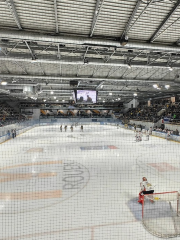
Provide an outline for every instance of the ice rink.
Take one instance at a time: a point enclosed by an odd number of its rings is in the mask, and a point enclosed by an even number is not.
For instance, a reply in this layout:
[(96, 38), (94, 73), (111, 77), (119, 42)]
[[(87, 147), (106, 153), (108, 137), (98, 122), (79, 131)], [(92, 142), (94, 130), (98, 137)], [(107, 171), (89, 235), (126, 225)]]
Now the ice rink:
[(60, 132), (59, 125), (43, 126), (36, 127), (0, 145), (0, 179), (1, 183), (0, 190), (0, 240), (18, 240), (22, 239), (33, 240), (117, 240), (124, 239), (151, 240), (157, 238), (146, 231), (141, 222), (142, 207), (137, 201), (140, 188), (139, 186), (143, 176), (146, 176), (149, 182), (155, 185), (155, 192), (180, 191), (180, 144), (178, 143), (151, 136), (149, 141), (145, 141), (145, 136), (142, 142), (135, 142), (135, 135), (132, 131), (108, 125), (84, 125), (84, 131), (80, 132), (80, 126), (74, 127), (74, 132), (70, 132), (70, 124), (67, 131)]

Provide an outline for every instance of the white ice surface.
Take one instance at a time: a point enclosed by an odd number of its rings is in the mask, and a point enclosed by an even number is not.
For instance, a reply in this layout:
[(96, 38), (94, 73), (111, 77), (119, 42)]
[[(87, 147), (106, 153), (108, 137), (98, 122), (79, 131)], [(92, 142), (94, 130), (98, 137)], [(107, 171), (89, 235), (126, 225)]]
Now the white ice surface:
[[(134, 134), (131, 130), (118, 129), (114, 126), (92, 125), (84, 125), (84, 133), (80, 132), (80, 127), (74, 127), (74, 132), (70, 132), (70, 126), (66, 132), (59, 132), (59, 126), (49, 126), (37, 127), (19, 136), (15, 140), (10, 140), (0, 145), (0, 166), (1, 170), (0, 194), (7, 194), (6, 199), (0, 197), (0, 240), (28, 239), (33, 240), (110, 240), (128, 239), (147, 240), (158, 239), (146, 231), (143, 227), (140, 220), (141, 214), (141, 207), (137, 202), (137, 198), (139, 190), (139, 184), (143, 176), (146, 176), (150, 183), (156, 185), (155, 192), (170, 191), (176, 191), (180, 189), (180, 144), (155, 137), (150, 137), (150, 141), (135, 142)], [(62, 189), (62, 197), (45, 199), (41, 197), (35, 200), (25, 199), (14, 200), (11, 194), (15, 192), (23, 193), (48, 191)], [(64, 180), (68, 173), (71, 164), (82, 171), (83, 181), (78, 187), (78, 189), (64, 189)], [(4, 180), (3, 174), (32, 174), (30, 178), (24, 179), (11, 179), (11, 181)], [(95, 150), (81, 150), (81, 147), (95, 147), (96, 145), (105, 149)], [(52, 177), (38, 177), (38, 174), (49, 172), (57, 175)], [(160, 171), (151, 164), (160, 164), (160, 167), (165, 165), (168, 168)], [(75, 182), (79, 178), (74, 178), (72, 169), (71, 177), (66, 179)], [(105, 147), (114, 145), (118, 149), (112, 149)], [(61, 163), (53, 164), (47, 162), (63, 161)]]

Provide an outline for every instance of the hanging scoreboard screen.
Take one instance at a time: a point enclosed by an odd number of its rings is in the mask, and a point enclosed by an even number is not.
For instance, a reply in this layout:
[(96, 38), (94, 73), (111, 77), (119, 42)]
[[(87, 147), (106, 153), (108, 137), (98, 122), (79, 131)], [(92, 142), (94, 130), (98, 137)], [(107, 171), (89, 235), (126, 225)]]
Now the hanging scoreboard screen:
[(77, 90), (76, 95), (76, 101), (77, 103), (92, 104), (97, 102), (97, 91), (91, 90)]

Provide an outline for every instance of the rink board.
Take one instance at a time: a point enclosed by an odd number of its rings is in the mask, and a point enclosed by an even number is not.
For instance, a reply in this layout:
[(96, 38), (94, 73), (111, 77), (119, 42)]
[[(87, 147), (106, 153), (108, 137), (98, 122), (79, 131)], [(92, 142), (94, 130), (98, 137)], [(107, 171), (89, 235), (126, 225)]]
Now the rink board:
[(118, 149), (116, 146), (112, 145), (105, 145), (103, 146), (94, 146), (80, 147), (81, 150), (103, 150), (114, 149)]

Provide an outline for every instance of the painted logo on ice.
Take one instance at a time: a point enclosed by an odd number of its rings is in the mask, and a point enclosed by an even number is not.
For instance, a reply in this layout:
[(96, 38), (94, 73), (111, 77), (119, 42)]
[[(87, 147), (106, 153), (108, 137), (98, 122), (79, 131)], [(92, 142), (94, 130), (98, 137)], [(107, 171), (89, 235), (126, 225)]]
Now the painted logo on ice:
[(0, 178), (0, 201), (1, 199), (0, 212), (3, 213), (15, 213), (31, 211), (36, 210), (47, 207), (65, 200), (71, 197), (76, 194), (80, 191), (87, 185), (89, 178), (89, 173), (87, 168), (80, 164), (75, 162), (57, 161), (47, 161), (45, 162), (36, 162), (18, 165), (10, 166), (1, 169)]

